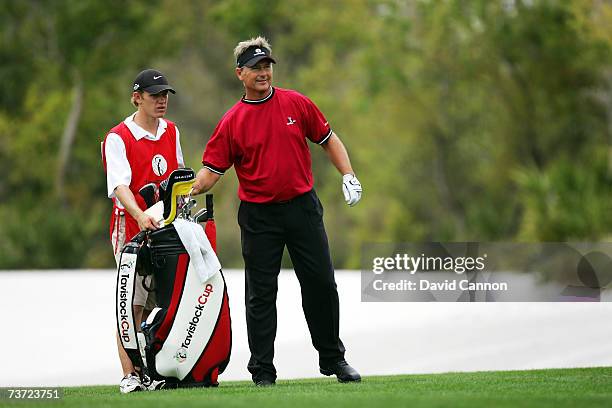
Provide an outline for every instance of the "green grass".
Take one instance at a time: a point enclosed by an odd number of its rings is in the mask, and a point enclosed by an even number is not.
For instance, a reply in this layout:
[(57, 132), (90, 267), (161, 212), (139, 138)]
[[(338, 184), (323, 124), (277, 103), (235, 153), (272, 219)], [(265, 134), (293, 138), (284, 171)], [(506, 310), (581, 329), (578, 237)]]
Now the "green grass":
[(426, 375), (409, 375), (365, 377), (360, 384), (340, 384), (331, 378), (279, 381), (275, 387), (265, 388), (256, 388), (249, 382), (223, 382), (217, 389), (190, 389), (168, 390), (120, 395), (117, 386), (72, 387), (64, 388), (64, 397), (61, 401), (30, 404), (19, 402), (7, 405), (5, 400), (0, 402), (0, 406), (23, 407), (27, 405), (73, 407), (122, 407), (137, 408), (165, 406), (209, 408), (208, 407), (240, 408), (273, 407), (302, 408), (329, 407), (334, 408), (347, 407), (467, 407), (471, 408), (484, 407), (612, 407), (612, 368), (586, 368), (582, 369), (560, 369), (525, 371), (457, 373)]

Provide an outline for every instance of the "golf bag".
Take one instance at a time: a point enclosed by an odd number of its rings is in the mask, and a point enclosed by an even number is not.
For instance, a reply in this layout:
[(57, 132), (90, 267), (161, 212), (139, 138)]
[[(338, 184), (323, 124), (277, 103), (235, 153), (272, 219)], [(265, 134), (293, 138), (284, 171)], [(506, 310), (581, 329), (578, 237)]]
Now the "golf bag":
[[(185, 215), (178, 192), (187, 191), (186, 187), (177, 187), (176, 183), (190, 186), (193, 182), (193, 169), (179, 169), (172, 174), (160, 193), (160, 198), (164, 203), (165, 226), (155, 231), (139, 233), (124, 247), (119, 264), (117, 279), (117, 326), (121, 342), (133, 364), (152, 379), (165, 382), (165, 388), (204, 386), (218, 386), (218, 374), (223, 372), (229, 361), (231, 349), (231, 322), (226, 284), (216, 256), (216, 233), (213, 215), (212, 196), (206, 196), (207, 208), (196, 215), (196, 221), (206, 223), (205, 231), (191, 220), (172, 221), (181, 212)], [(145, 276), (153, 275), (157, 306), (149, 315), (140, 332), (136, 330), (132, 304), (136, 273)], [(192, 259), (178, 231), (179, 221), (208, 238), (208, 263), (197, 263)]]

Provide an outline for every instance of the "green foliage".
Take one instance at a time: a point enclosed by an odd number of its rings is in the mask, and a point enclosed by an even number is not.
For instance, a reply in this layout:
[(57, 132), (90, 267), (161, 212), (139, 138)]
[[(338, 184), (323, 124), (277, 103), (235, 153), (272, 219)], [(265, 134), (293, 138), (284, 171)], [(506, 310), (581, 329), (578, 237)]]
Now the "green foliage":
[(526, 241), (564, 241), (597, 240), (608, 235), (612, 219), (612, 184), (604, 155), (600, 154), (593, 158), (593, 167), (585, 168), (566, 161), (557, 161), (545, 172), (540, 172), (535, 169), (526, 169), (518, 173), (516, 177), (525, 207), (519, 237)]
[[(37, 268), (77, 268), (83, 265), (83, 259), (91, 243), (81, 238), (91, 236), (93, 231), (88, 231), (88, 224), (85, 220), (89, 216), (89, 212), (68, 212), (56, 204), (52, 203), (48, 206), (31, 204), (37, 202), (38, 195), (23, 195), (19, 201), (11, 201), (9, 210), (2, 206), (0, 214), (4, 220), (0, 250), (5, 255), (2, 260), (3, 267), (10, 269), (20, 269), (26, 263)], [(28, 228), (23, 223), (24, 219), (34, 227)]]
[[(187, 165), (198, 169), (203, 147), (222, 114), (241, 96), (241, 86), (234, 76), (232, 51), (237, 42), (260, 34), (270, 38), (277, 61), (275, 84), (301, 91), (317, 103), (347, 147), (356, 172), (364, 187), (363, 202), (349, 210), (342, 200), (340, 177), (318, 145), (312, 148), (316, 188), (325, 207), (326, 223), (336, 267), (359, 267), (360, 247), (366, 241), (472, 240), (606, 240), (612, 228), (610, 201), (612, 105), (610, 62), (612, 43), (612, 5), (591, 0), (516, 2), (471, 1), (411, 2), (392, 0), (193, 1), (109, 2), (65, 0), (56, 2), (10, 1), (0, 3), (0, 74), (5, 91), (0, 96), (0, 158), (10, 171), (0, 179), (0, 213), (6, 221), (0, 232), (0, 268), (112, 266), (107, 227), (109, 206), (98, 146), (106, 131), (131, 112), (128, 84), (141, 68), (155, 66), (165, 71), (179, 92), (171, 99), (169, 117), (179, 124)], [(236, 176), (230, 171), (214, 189), (222, 263), (228, 268), (241, 265), (236, 214)], [(74, 100), (72, 92), (81, 80), (84, 92), (83, 105), (66, 175), (66, 197), (57, 197), (53, 182), (60, 142)]]
[[(107, 238), (107, 214), (102, 214), (99, 203), (106, 191), (100, 157), (100, 142), (108, 129), (127, 112), (117, 101), (129, 101), (131, 79), (122, 78), (126, 69), (131, 77), (154, 55), (164, 55), (168, 50), (164, 37), (165, 28), (150, 23), (158, 3), (141, 4), (118, 1), (101, 3), (96, 1), (20, 2), (2, 2), (0, 36), (0, 55), (4, 56), (1, 74), (8, 91), (0, 98), (0, 155), (9, 170), (0, 183), (0, 213), (3, 217), (3, 227), (0, 231), (1, 253), (0, 268), (22, 268), (81, 267), (90, 263), (89, 247), (99, 247), (96, 243)], [(70, 150), (70, 163), (65, 176), (66, 193), (59, 197), (54, 182), (58, 172), (58, 154), (72, 104), (76, 103), (71, 90), (81, 86), (84, 95), (75, 138)], [(109, 252), (107, 260), (97, 266), (108, 265), (112, 259)]]

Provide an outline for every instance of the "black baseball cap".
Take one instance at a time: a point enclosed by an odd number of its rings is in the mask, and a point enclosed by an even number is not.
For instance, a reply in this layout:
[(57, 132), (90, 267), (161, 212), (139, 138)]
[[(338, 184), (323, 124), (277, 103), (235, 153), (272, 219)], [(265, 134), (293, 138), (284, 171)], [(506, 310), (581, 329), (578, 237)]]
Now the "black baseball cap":
[(270, 52), (267, 48), (258, 46), (250, 46), (244, 51), (239, 55), (236, 62), (238, 67), (244, 67), (242, 66), (252, 67), (260, 61), (264, 59), (268, 59), (273, 63), (277, 63), (271, 56)]
[(156, 70), (150, 69), (146, 69), (139, 73), (134, 81), (133, 87), (133, 91), (145, 91), (151, 94), (157, 94), (163, 91), (169, 91), (175, 94), (175, 90), (170, 86), (164, 74)]

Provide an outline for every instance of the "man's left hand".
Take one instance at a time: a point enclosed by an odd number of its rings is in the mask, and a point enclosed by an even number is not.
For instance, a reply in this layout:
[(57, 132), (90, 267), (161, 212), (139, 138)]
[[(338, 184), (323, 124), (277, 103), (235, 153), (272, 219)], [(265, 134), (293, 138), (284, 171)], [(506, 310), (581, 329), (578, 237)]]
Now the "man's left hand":
[(343, 177), (343, 183), (342, 188), (345, 199), (348, 205), (352, 207), (361, 199), (362, 191), (362, 187), (358, 179), (352, 174), (345, 174)]

